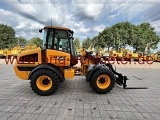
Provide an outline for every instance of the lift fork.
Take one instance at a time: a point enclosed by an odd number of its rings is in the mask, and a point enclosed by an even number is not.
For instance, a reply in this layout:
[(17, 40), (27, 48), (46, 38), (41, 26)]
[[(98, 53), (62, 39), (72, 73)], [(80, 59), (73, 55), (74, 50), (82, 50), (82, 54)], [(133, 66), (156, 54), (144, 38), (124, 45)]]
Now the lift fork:
[[(127, 87), (127, 80), (130, 80), (126, 77), (128, 76), (124, 76), (120, 73), (116, 72), (113, 68), (111, 64), (107, 63), (106, 66), (108, 66), (111, 71), (116, 75), (117, 75), (116, 78), (116, 83), (121, 86), (123, 86), (124, 89), (149, 89), (146, 87)], [(117, 76), (118, 76), (118, 77), (117, 78)]]
[(116, 83), (121, 86), (123, 86), (124, 89), (149, 89), (146, 87), (127, 87), (127, 83), (126, 85), (127, 81), (128, 80), (130, 80), (126, 77), (128, 76), (121, 76), (123, 75), (119, 73), (118, 77), (116, 79)]

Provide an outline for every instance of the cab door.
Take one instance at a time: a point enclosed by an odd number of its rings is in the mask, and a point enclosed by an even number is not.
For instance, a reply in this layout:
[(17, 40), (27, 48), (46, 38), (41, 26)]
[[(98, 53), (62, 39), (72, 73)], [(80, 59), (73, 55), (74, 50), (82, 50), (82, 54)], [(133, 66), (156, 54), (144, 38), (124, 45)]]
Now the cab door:
[(47, 39), (47, 45), (48, 49), (46, 49), (46, 56), (48, 60), (48, 63), (55, 64), (53, 65), (60, 66), (70, 66), (71, 52), (70, 42), (67, 34), (67, 31), (63, 30), (56, 30), (52, 29), (48, 32)]

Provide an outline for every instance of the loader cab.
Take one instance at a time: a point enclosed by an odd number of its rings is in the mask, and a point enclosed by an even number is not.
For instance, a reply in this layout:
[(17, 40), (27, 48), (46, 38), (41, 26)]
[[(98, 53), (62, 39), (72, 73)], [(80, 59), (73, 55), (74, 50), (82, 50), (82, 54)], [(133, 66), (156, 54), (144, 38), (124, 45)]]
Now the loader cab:
[[(78, 63), (78, 59), (76, 55), (75, 49), (73, 43), (74, 37), (73, 39), (73, 34), (74, 32), (68, 28), (57, 27), (49, 26), (45, 26), (43, 30), (44, 30), (43, 39), (43, 44), (42, 48), (43, 50), (48, 49), (61, 51), (67, 53), (69, 53), (71, 56), (71, 64), (72, 66), (77, 64)], [(40, 28), (39, 32), (42, 32), (42, 28), (41, 30)]]

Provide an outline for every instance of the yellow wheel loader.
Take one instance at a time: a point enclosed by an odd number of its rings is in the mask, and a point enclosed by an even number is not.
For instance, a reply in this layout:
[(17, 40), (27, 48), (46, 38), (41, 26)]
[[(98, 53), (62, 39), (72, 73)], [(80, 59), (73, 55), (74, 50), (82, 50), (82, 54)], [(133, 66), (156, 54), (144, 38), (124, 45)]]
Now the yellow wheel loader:
[(117, 61), (121, 61), (122, 60), (123, 61), (125, 57), (123, 51), (122, 47), (119, 52), (115, 50), (111, 50), (110, 52), (109, 59), (112, 60)]
[(113, 60), (116, 61), (117, 56), (118, 58), (117, 51), (113, 49), (113, 51), (112, 49), (109, 53), (109, 60)]
[[(75, 55), (75, 50), (73, 42), (74, 38), (73, 37), (74, 32), (68, 28), (59, 27), (53, 26), (45, 26), (44, 28), (39, 30), (39, 32), (44, 32), (43, 43), (43, 47), (38, 49), (32, 50), (19, 54), (17, 58), (17, 63), (15, 63), (14, 68), (15, 74), (21, 79), (25, 80), (29, 80), (32, 90), (39, 95), (44, 96), (50, 95), (56, 92), (56, 91), (62, 82), (63, 82), (67, 79), (73, 79), (75, 74), (75, 70), (74, 66), (79, 63), (78, 62), (78, 58), (76, 54)], [(101, 59), (92, 56), (92, 52), (88, 52), (84, 50), (83, 49), (81, 56), (82, 56), (80, 60), (81, 62), (81, 69), (80, 71), (82, 76), (86, 76), (86, 80), (90, 85), (93, 90), (97, 93), (101, 94), (105, 94), (111, 91), (116, 83), (120, 85), (123, 85), (123, 88), (126, 88), (126, 83), (127, 77), (122, 75), (121, 73), (117, 73), (113, 68), (111, 64), (107, 64), (102, 62)]]
[(10, 58), (11, 56), (11, 50), (10, 49), (6, 49), (6, 58)]
[(14, 46), (12, 50), (11, 48), (11, 56), (16, 57), (20, 54), (21, 50), (21, 47), (19, 46), (15, 46), (15, 48)]
[(0, 50), (0, 58), (5, 58), (7, 55), (5, 50), (1, 49)]
[(131, 51), (127, 50), (129, 49), (121, 48), (121, 50), (123, 53), (123, 58), (122, 56), (123, 60), (130, 61), (131, 61), (133, 56), (132, 55)]
[(136, 61), (138, 61), (140, 56), (138, 52), (134, 51), (132, 52), (131, 52), (133, 60)]
[(153, 57), (155, 62), (160, 62), (160, 52), (158, 52), (153, 56), (155, 57)]
[(25, 51), (28, 51), (36, 49), (38, 47), (34, 44), (32, 45), (26, 45), (25, 47)]
[(154, 58), (150, 55), (152, 54), (146, 54), (142, 53), (144, 54), (139, 55), (139, 60), (142, 61), (154, 61)]

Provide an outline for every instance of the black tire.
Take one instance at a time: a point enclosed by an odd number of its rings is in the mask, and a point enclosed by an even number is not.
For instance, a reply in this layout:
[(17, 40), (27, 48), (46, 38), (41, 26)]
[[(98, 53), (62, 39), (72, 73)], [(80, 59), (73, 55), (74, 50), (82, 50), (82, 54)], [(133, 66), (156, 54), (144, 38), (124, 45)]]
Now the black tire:
[[(47, 96), (51, 95), (56, 92), (56, 91), (58, 88), (59, 84), (59, 80), (56, 74), (57, 73), (55, 73), (52, 71), (44, 69), (40, 69), (42, 70), (39, 70), (34, 73), (33, 74), (30, 79), (30, 84), (33, 91), (39, 95), (43, 96)], [(39, 89), (36, 83), (37, 79), (41, 76), (44, 75), (45, 75), (51, 78), (52, 84), (51, 83), (51, 88), (47, 90), (43, 90)]]
[[(104, 70), (101, 69), (97, 71), (92, 75), (92, 77), (90, 81), (90, 85), (91, 87), (96, 93), (101, 94), (105, 94), (111, 91), (113, 88), (115, 84), (115, 76), (114, 75), (110, 70), (106, 69), (105, 70), (103, 69)], [(109, 77), (110, 78), (110, 82), (109, 86), (103, 89), (98, 87), (97, 83), (96, 83), (99, 76), (102, 76), (100, 75), (105, 75)]]
[(86, 78), (86, 82), (88, 82), (89, 77), (88, 79), (90, 72), (89, 70), (85, 77)]

